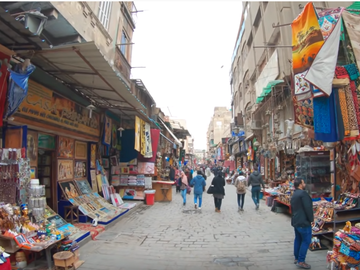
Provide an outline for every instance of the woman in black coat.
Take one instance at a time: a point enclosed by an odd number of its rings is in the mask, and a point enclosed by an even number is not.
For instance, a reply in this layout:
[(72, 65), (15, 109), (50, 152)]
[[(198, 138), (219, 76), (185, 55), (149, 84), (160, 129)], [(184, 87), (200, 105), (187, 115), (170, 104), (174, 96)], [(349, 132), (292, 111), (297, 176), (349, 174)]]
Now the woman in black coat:
[(225, 190), (224, 188), (225, 184), (225, 180), (222, 175), (222, 172), (219, 172), (218, 175), (213, 178), (211, 185), (215, 186), (214, 187), (214, 192), (213, 192), (215, 208), (215, 212), (218, 212), (219, 214), (221, 207), (223, 197), (224, 199), (225, 194)]

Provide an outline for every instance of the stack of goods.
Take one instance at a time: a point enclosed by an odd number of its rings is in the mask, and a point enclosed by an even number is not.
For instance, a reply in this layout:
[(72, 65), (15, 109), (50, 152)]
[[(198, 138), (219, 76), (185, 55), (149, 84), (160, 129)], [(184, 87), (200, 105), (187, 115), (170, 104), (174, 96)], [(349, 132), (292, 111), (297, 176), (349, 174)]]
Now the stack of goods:
[(351, 209), (357, 207), (358, 203), (358, 194), (346, 193), (342, 193), (344, 194), (340, 194), (339, 198), (335, 205), (335, 209), (340, 210), (346, 210)]
[(351, 222), (348, 221), (343, 229), (335, 233), (334, 243), (334, 247), (332, 251), (328, 252), (327, 260), (334, 263), (338, 269), (358, 269), (360, 262), (360, 223), (358, 223), (354, 226), (351, 225)]
[(128, 179), (128, 184), (127, 182), (128, 186), (136, 186), (137, 184), (137, 176), (129, 176)]
[(120, 186), (126, 186), (128, 185), (129, 175), (121, 175), (120, 180)]
[(45, 194), (45, 186), (43, 185), (39, 185), (39, 179), (31, 179), (31, 184), (28, 190), (29, 195), (30, 194), (28, 207), (33, 217), (35, 217), (36, 221), (39, 222), (43, 221), (45, 218), (46, 199)]
[(145, 186), (145, 176), (143, 175), (137, 175), (137, 186)]
[(278, 193), (279, 195), (278, 200), (285, 204), (290, 205), (290, 201), (294, 190), (290, 184), (285, 184), (278, 188)]
[[(325, 200), (321, 200), (313, 203), (314, 211), (314, 221), (312, 225), (312, 228), (313, 232), (317, 233), (324, 230), (323, 227), (325, 223), (326, 222), (330, 222), (333, 220), (334, 212), (334, 207), (332, 202), (329, 202)], [(327, 231), (332, 231), (332, 228), (327, 228)]]

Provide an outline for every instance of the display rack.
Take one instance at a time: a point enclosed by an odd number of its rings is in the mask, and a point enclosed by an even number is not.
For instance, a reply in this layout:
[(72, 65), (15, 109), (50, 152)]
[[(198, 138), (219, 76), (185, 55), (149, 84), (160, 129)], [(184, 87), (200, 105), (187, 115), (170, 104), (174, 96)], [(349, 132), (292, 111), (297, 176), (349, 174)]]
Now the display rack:
[(296, 164), (297, 178), (302, 178), (306, 184), (306, 189), (312, 198), (327, 197), (332, 193), (331, 186), (331, 175), (333, 172), (334, 168), (331, 168), (330, 161), (330, 151), (309, 151), (307, 152), (303, 152), (298, 154), (296, 158)]

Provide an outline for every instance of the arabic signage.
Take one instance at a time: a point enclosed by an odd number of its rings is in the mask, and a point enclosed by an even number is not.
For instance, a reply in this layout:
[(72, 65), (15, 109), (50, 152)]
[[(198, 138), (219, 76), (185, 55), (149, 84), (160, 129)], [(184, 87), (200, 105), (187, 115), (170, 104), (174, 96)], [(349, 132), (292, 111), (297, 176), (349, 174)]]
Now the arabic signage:
[(245, 135), (245, 131), (240, 131), (237, 135), (233, 130), (231, 134), (232, 134), (232, 137), (238, 136), (239, 137), (244, 137)]
[(93, 112), (91, 120), (89, 117), (89, 111), (85, 108), (79, 105), (74, 102), (59, 95), (45, 87), (35, 82), (30, 80), (29, 83), (28, 93), (26, 97), (19, 107), (19, 111), (17, 115), (36, 120), (41, 121), (45, 123), (86, 134), (99, 137), (100, 132), (100, 122), (99, 115)]

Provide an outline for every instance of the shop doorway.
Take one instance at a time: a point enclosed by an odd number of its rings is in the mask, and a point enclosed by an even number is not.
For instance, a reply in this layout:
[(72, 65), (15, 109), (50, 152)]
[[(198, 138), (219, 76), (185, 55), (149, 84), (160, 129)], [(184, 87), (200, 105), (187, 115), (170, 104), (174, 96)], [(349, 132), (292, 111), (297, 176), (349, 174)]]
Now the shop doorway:
[(55, 170), (54, 164), (55, 158), (55, 151), (51, 150), (47, 150), (39, 148), (38, 151), (38, 177), (40, 184), (41, 185), (45, 185), (45, 195), (48, 206), (52, 209), (57, 206), (54, 200), (53, 191), (54, 190), (53, 183), (54, 181), (51, 179), (55, 179), (56, 175), (54, 174)]

